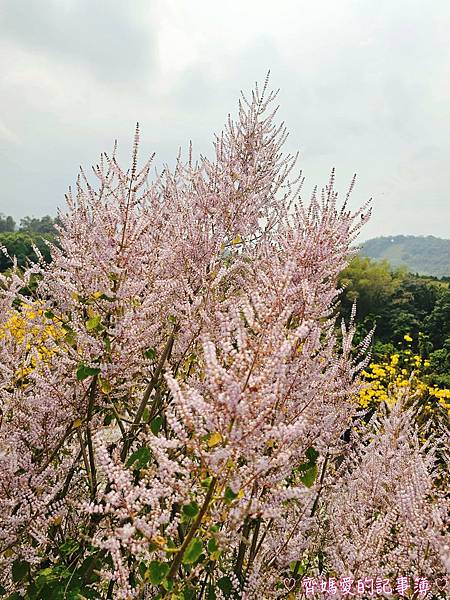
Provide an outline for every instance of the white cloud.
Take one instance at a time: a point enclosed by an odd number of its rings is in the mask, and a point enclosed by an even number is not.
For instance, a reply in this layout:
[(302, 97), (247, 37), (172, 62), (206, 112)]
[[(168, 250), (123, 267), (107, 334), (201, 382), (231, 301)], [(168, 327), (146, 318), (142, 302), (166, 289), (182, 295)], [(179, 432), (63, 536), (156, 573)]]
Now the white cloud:
[(142, 123), (144, 153), (156, 150), (160, 161), (170, 160), (191, 137), (198, 151), (208, 152), (212, 135), (235, 108), (240, 88), (247, 90), (271, 68), (273, 85), (280, 88), (281, 116), (290, 128), (289, 150), (300, 149), (308, 186), (326, 181), (331, 167), (336, 165), (339, 185), (344, 191), (354, 171), (360, 175), (353, 205), (359, 204), (372, 195), (375, 199), (375, 214), (365, 236), (386, 233), (421, 233), (448, 236), (450, 181), (450, 149), (447, 125), (450, 119), (450, 48), (447, 41), (450, 22), (450, 6), (446, 0), (437, 0), (431, 5), (422, 0), (348, 0), (332, 1), (280, 0), (276, 3), (258, 0), (227, 3), (175, 0), (136, 0), (132, 4), (114, 0), (52, 0), (48, 2), (5, 0), (0, 11), (0, 152), (3, 184), (0, 211), (16, 215), (53, 213), (76, 174), (77, 164), (95, 161), (100, 151), (110, 148), (115, 137), (127, 152), (136, 119)]

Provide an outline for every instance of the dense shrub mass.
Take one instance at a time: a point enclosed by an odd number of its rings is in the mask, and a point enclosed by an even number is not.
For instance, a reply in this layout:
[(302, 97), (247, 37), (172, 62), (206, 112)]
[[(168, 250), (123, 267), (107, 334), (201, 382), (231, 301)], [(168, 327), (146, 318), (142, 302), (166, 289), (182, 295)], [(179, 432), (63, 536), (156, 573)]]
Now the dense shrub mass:
[(352, 244), (368, 216), (368, 206), (353, 214), (336, 197), (333, 174), (327, 186), (304, 204), (300, 195), (301, 178), (292, 177), (296, 158), (282, 153), (286, 130), (275, 123), (274, 96), (265, 89), (240, 102), (238, 117), (216, 138), (214, 160), (182, 161), (149, 184), (150, 162), (138, 167), (138, 129), (130, 169), (121, 169), (114, 155), (103, 154), (90, 182), (83, 171), (60, 219), (58, 243), (52, 247), (52, 262), (42, 259), (26, 271), (14, 269), (0, 277), (1, 422), (0, 427), (0, 577), (3, 595), (10, 598), (153, 598), (158, 599), (291, 598), (320, 594), (391, 597), (394, 588), (408, 598), (442, 597), (442, 576), (449, 566), (448, 503), (443, 485), (448, 435), (444, 418), (426, 432), (419, 426), (410, 384), (390, 386), (391, 401), (361, 408), (362, 369), (370, 369), (367, 336), (354, 348), (354, 313), (336, 334), (337, 277), (352, 256)]

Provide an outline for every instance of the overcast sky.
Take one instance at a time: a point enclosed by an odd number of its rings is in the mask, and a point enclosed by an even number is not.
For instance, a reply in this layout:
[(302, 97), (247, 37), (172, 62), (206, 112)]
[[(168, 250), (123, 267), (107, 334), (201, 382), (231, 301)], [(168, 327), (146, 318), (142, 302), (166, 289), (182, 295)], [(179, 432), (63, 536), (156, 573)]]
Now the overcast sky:
[(352, 206), (374, 198), (374, 214), (362, 238), (399, 233), (450, 236), (450, 0), (275, 0), (229, 0), (0, 0), (0, 212), (14, 216), (56, 214), (56, 206), (64, 207), (64, 192), (76, 178), (78, 165), (89, 166), (118, 139), (121, 156), (129, 156), (135, 121), (141, 124), (143, 154), (156, 151), (158, 163), (171, 162), (179, 147), (192, 139), (196, 153), (211, 153), (212, 134), (220, 130), (228, 112), (234, 113), (240, 89), (248, 90), (270, 70), (272, 86), (280, 89), (280, 115), (290, 130), (288, 150), (300, 150), (300, 165), (306, 177), (304, 192), (325, 184), (332, 166), (337, 168), (337, 188), (344, 193), (354, 172), (359, 175)]

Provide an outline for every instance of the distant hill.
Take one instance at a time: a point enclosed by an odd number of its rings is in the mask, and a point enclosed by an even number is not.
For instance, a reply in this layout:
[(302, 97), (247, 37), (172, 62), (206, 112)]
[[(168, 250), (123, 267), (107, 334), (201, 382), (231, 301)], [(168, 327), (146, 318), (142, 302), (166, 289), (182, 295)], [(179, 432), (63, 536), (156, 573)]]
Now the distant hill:
[(412, 236), (396, 235), (398, 236), (380, 237), (371, 239), (362, 244), (361, 254), (374, 259), (387, 260), (393, 267), (406, 266), (410, 272), (438, 277), (450, 276), (450, 239), (443, 239), (432, 236)]

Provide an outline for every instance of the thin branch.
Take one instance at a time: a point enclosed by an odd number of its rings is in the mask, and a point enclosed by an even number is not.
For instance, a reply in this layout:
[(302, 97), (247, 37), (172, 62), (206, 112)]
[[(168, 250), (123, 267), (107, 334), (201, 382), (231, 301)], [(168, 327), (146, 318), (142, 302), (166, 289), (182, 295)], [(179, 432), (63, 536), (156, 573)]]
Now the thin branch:
[(87, 454), (86, 455), (85, 443), (82, 438), (79, 428), (77, 428), (77, 434), (79, 441), (83, 460), (89, 481), (91, 491), (91, 495), (94, 496), (95, 492), (91, 471)]
[(208, 489), (205, 499), (197, 517), (186, 536), (179, 551), (177, 553), (172, 564), (167, 577), (169, 580), (174, 578), (180, 566), (187, 547), (188, 546), (201, 523), (204, 516), (208, 509), (217, 483), (217, 479), (213, 478)]
[(156, 386), (159, 380), (166, 361), (170, 356), (174, 342), (176, 329), (171, 333), (168, 339), (160, 359), (151, 379), (145, 391), (142, 399), (137, 411), (131, 428), (122, 448), (121, 456), (121, 460), (124, 461), (127, 455), (134, 437), (139, 426), (152, 392)]
[(87, 416), (86, 437), (88, 449), (92, 484), (91, 491), (92, 499), (94, 499), (96, 494), (97, 486), (96, 472), (94, 452), (91, 431), (90, 429), (96, 392), (97, 387), (98, 375), (95, 375), (91, 383), (89, 397), (89, 401), (88, 405)]

